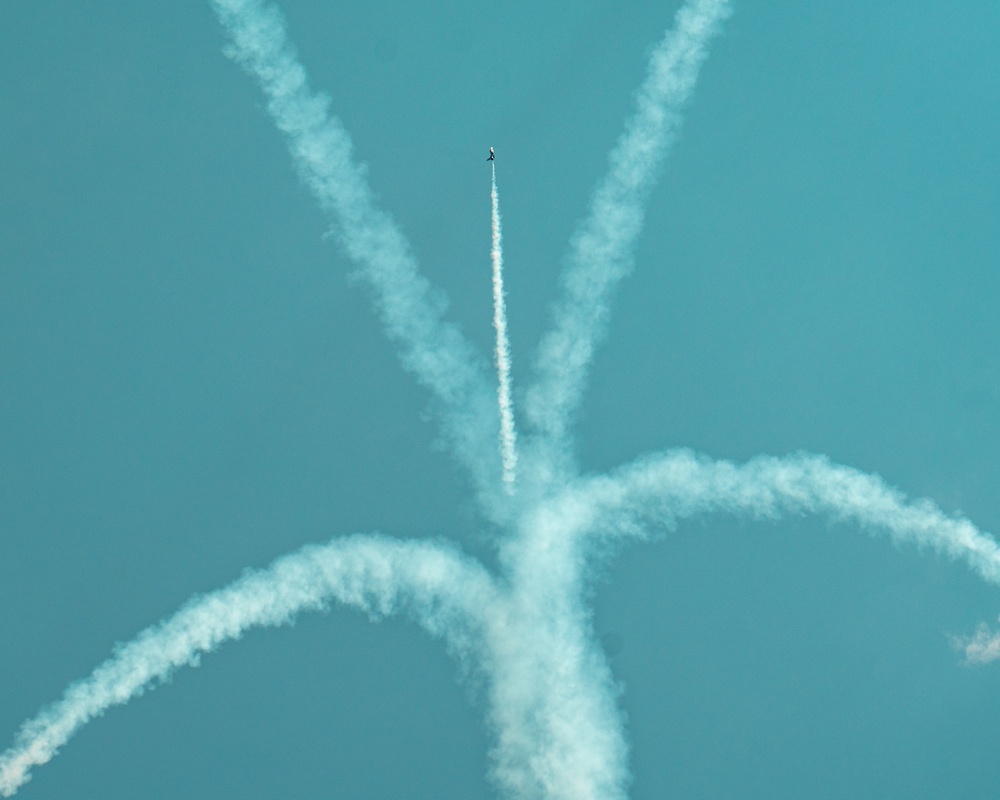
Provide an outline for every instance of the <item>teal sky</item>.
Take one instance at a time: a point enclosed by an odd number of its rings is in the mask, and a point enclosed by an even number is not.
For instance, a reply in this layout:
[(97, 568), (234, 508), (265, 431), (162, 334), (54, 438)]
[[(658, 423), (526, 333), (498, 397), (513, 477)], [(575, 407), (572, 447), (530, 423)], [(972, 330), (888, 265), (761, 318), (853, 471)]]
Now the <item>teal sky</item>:
[[(490, 530), (474, 508), (466, 480), (439, 446), (425, 395), (402, 370), (312, 198), (300, 184), (255, 84), (222, 55), (223, 35), (207, 3), (6, 3), (0, 10), (0, 728), (7, 735), (125, 640), (185, 602), (308, 542), (357, 531), (454, 539), (472, 554), (489, 554)], [(634, 276), (623, 285), (586, 396), (576, 444), (583, 469), (601, 472), (642, 453), (680, 445), (734, 460), (806, 450), (882, 475), (889, 483), (1000, 532), (1000, 355), (1000, 158), (998, 4), (848, 3), (739, 2), (710, 55), (648, 211)], [(962, 666), (948, 639), (1000, 614), (1000, 595), (959, 564), (810, 518), (769, 525), (711, 517), (621, 553), (594, 593), (597, 627), (613, 645), (632, 751), (633, 798), (991, 798), (1000, 784), (1000, 670)], [(548, 323), (568, 239), (602, 173), (652, 48), (679, 5), (628, 0), (504, 4), (288, 1), (281, 4), (302, 60), (351, 133), (377, 195), (411, 240), (425, 273), (450, 296), (450, 315), (486, 353), (491, 346), (488, 146), (497, 148), (515, 387)], [(496, 796), (486, 779), (488, 739), (480, 711), (442, 649), (413, 626), (335, 611), (284, 629), (253, 632), (157, 690), (87, 727), (17, 795), (24, 798), (459, 798)]]

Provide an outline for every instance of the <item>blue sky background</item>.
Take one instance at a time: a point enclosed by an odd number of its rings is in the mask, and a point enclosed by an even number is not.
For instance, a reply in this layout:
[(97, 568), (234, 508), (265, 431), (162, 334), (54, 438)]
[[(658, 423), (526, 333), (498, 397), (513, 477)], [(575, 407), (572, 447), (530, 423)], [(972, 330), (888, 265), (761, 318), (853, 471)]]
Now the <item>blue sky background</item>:
[[(223, 36), (206, 3), (5, 2), (0, 9), (0, 725), (8, 733), (135, 633), (183, 603), (305, 543), (357, 531), (454, 538), (475, 554), (488, 553), (491, 532), (477, 516), (464, 478), (438, 448), (424, 395), (400, 369), (313, 200), (299, 184), (255, 85), (222, 55)], [(684, 128), (650, 203), (635, 276), (621, 287), (608, 340), (596, 360), (577, 439), (582, 466), (599, 472), (643, 453), (680, 444), (737, 461), (761, 452), (820, 451), (1000, 532), (998, 255), (1000, 251), (999, 5), (848, 1), (839, 3), (740, 2), (704, 68)], [(622, 553), (595, 591), (597, 628), (613, 640), (633, 754), (633, 798), (989, 798), (1000, 783), (1000, 670), (962, 667), (947, 640), (1000, 613), (1000, 593), (948, 561), (811, 519), (764, 525), (709, 518)], [(528, 372), (533, 347), (546, 327), (567, 240), (601, 174), (653, 45), (671, 21), (677, 4), (622, 0), (504, 4), (290, 1), (282, 5), (303, 61), (350, 131), (376, 192), (410, 238), (427, 275), (450, 295), (451, 315), (486, 352), (490, 346), (488, 145), (497, 150), (515, 383)], [(25, 798), (490, 797), (482, 719), (441, 648), (408, 624), (333, 612), (278, 631), (255, 632), (85, 730), (18, 795)]]

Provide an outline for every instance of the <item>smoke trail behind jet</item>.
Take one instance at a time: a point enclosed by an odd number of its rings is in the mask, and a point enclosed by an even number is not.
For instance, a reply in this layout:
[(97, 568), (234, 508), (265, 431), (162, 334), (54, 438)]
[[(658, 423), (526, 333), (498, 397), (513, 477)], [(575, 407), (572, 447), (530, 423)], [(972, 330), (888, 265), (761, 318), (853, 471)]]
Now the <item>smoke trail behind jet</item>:
[(310, 90), (305, 72), (287, 38), (282, 16), (277, 9), (258, 0), (211, 0), (231, 43), (225, 52), (257, 80), (267, 98), (267, 108), (277, 127), (285, 134), (296, 169), (324, 210), (331, 213), (345, 251), (361, 268), (361, 275), (375, 291), (378, 308), (389, 336), (400, 348), (403, 362), (442, 404), (445, 436), (483, 492), (495, 487), (495, 459), (490, 458), (495, 432), (492, 415), (493, 400), (483, 363), (455, 324), (444, 321), (445, 302), (421, 274), (404, 236), (389, 215), (377, 207), (363, 167), (354, 160), (351, 138), (338, 119), (328, 112), (329, 99)]
[(500, 422), (500, 446), (504, 484), (508, 493), (512, 492), (516, 476), (516, 435), (511, 394), (511, 362), (507, 328), (503, 274), (502, 235), (495, 162), (492, 163), (491, 201), (492, 240), (491, 251), (493, 300), (493, 323), (496, 334), (495, 358), (498, 377), (498, 402)]
[(583, 391), (587, 370), (607, 320), (609, 296), (619, 281), (631, 270), (635, 243), (643, 223), (643, 205), (670, 144), (675, 140), (682, 118), (679, 112), (691, 95), (700, 67), (707, 55), (706, 45), (730, 12), (729, 0), (690, 0), (677, 12), (675, 28), (668, 32), (652, 55), (646, 78), (637, 95), (636, 108), (609, 157), (609, 169), (591, 201), (590, 212), (572, 240), (569, 265), (562, 279), (564, 297), (556, 306), (554, 329), (540, 342), (537, 358), (538, 379), (526, 395), (525, 413), (530, 423), (542, 432), (556, 448), (565, 449), (568, 429)]

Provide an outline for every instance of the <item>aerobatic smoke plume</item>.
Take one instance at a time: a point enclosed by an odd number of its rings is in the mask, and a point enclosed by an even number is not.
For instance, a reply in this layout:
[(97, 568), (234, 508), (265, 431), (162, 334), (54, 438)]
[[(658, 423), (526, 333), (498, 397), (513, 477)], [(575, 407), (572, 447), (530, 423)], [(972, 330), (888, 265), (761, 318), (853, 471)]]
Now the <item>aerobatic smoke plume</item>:
[[(628, 273), (646, 196), (680, 123), (679, 110), (690, 96), (709, 41), (730, 11), (727, 0), (688, 0), (678, 12), (675, 27), (654, 51), (645, 81), (584, 222), (575, 236), (553, 331), (544, 338), (538, 354), (538, 380), (529, 393), (519, 452), (515, 437), (502, 277), (501, 228), (495, 170), (492, 183), (492, 264), (499, 416), (482, 358), (444, 316), (444, 305), (419, 271), (402, 232), (375, 203), (362, 166), (355, 162), (349, 137), (323, 97), (313, 92), (288, 40), (281, 14), (262, 0), (214, 0), (213, 5), (230, 41), (226, 53), (260, 83), (272, 119), (285, 135), (295, 168), (332, 220), (339, 240), (375, 293), (376, 308), (405, 365), (433, 395), (446, 443), (471, 477), (482, 512), (500, 529), (495, 573), (446, 542), (354, 535), (302, 549), (215, 592), (196, 597), (172, 616), (144, 631), (21, 728), (12, 747), (0, 756), (0, 795), (11, 796), (84, 725), (252, 627), (285, 625), (300, 613), (342, 604), (374, 616), (403, 613), (443, 642), (481, 680), (492, 741), (492, 778), (504, 796), (521, 800), (625, 800), (629, 782), (628, 755), (617, 685), (593, 628), (588, 589), (594, 559), (609, 552), (608, 542), (644, 537), (694, 516), (720, 512), (758, 520), (815, 513), (959, 558), (987, 582), (1000, 584), (1000, 550), (995, 540), (962, 517), (948, 515), (928, 500), (911, 501), (880, 478), (814, 455), (760, 456), (738, 465), (680, 449), (646, 456), (602, 476), (574, 471), (567, 437), (615, 284)], [(1000, 656), (999, 639), (985, 628), (959, 643), (971, 663)]]
[(481, 610), (489, 605), (490, 580), (480, 567), (443, 544), (395, 540), (374, 536), (355, 536), (338, 539), (324, 546), (310, 546), (276, 561), (268, 570), (250, 572), (230, 586), (190, 601), (170, 618), (142, 632), (86, 678), (70, 686), (59, 701), (22, 726), (16, 743), (0, 760), (0, 795), (9, 796), (30, 777), (29, 768), (48, 762), (78, 729), (112, 706), (123, 704), (149, 687), (167, 679), (178, 667), (197, 663), (198, 657), (252, 628), (287, 624), (302, 611), (325, 609), (333, 600), (377, 616), (406, 612), (433, 634), (445, 638), (457, 654), (473, 647), (471, 633)]
[(503, 274), (502, 233), (495, 163), (491, 161), (491, 251), (493, 302), (494, 309), (493, 322), (496, 335), (495, 358), (498, 377), (498, 404), (500, 427), (500, 445), (503, 473), (502, 477), (508, 492), (512, 491), (516, 475), (516, 439), (511, 392), (511, 369), (510, 348), (508, 339)]

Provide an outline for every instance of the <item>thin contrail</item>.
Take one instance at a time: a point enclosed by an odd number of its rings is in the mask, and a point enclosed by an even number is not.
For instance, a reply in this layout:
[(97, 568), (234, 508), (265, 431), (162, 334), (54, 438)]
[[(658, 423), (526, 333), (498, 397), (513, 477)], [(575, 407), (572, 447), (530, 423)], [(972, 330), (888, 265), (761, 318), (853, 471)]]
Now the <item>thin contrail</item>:
[(643, 223), (643, 206), (667, 150), (676, 137), (682, 119), (680, 111), (692, 93), (701, 64), (707, 56), (707, 44), (730, 12), (729, 0), (690, 0), (677, 12), (675, 28), (667, 33), (652, 55), (647, 76), (636, 97), (636, 108), (609, 156), (609, 170), (592, 198), (589, 214), (573, 237), (568, 267), (562, 279), (564, 296), (556, 306), (554, 328), (540, 342), (537, 358), (538, 381), (527, 391), (524, 411), (529, 422), (565, 456), (568, 429), (580, 400), (592, 355), (606, 325), (609, 297), (619, 281), (631, 271), (635, 243)]
[(448, 638), (449, 646), (460, 655), (474, 646), (481, 609), (489, 605), (490, 579), (480, 566), (446, 545), (373, 536), (356, 536), (337, 539), (324, 546), (310, 546), (278, 560), (267, 570), (250, 572), (232, 585), (193, 600), (168, 619), (140, 633), (86, 679), (70, 686), (60, 700), (23, 725), (13, 746), (0, 757), (0, 795), (8, 797), (30, 779), (31, 768), (48, 762), (81, 727), (113, 706), (120, 705), (167, 678), (179, 667), (196, 664), (200, 655), (241, 636), (248, 628), (287, 625), (299, 612), (324, 609), (334, 600), (367, 612), (374, 617), (405, 611), (434, 635)]
[(498, 376), (498, 387), (497, 391), (500, 423), (500, 449), (503, 473), (502, 477), (507, 493), (513, 492), (516, 475), (517, 456), (516, 451), (516, 435), (511, 394), (511, 361), (507, 328), (503, 272), (502, 233), (495, 163), (491, 161), (492, 165), (491, 203), (492, 238), (491, 249), (493, 301), (493, 323), (496, 334), (495, 358)]
[(443, 320), (446, 304), (442, 292), (434, 290), (420, 272), (407, 240), (390, 216), (377, 205), (363, 166), (355, 161), (352, 141), (339, 119), (329, 112), (329, 98), (313, 91), (288, 39), (281, 12), (259, 0), (211, 0), (217, 14), (231, 41), (225, 52), (257, 80), (267, 99), (267, 109), (279, 130), (284, 133), (297, 171), (325, 211), (332, 215), (338, 237), (350, 258), (361, 266), (360, 274), (375, 291), (378, 308), (389, 337), (399, 346), (404, 365), (432, 392), (443, 408), (442, 420), (446, 437), (482, 490), (494, 487), (494, 460), (486, 456), (493, 448), (495, 427), (489, 410), (494, 405), (484, 364), (455, 324)]

